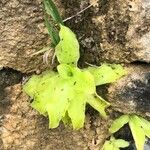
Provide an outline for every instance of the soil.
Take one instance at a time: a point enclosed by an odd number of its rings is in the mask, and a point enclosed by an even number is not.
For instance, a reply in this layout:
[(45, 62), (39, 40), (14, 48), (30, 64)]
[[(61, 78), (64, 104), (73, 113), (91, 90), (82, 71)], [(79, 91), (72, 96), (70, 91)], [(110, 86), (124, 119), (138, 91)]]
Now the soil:
[[(81, 55), (79, 63), (79, 67), (84, 67), (88, 64), (99, 65), (104, 62), (113, 63), (122, 63), (128, 72), (128, 75), (115, 83), (97, 87), (97, 92), (110, 102), (111, 106), (107, 111), (109, 117), (106, 121), (100, 117), (98, 113), (88, 106), (87, 106), (85, 127), (81, 130), (75, 131), (68, 127), (65, 127), (62, 123), (57, 129), (48, 129), (48, 119), (42, 116), (32, 109), (30, 105), (31, 100), (22, 90), (22, 85), (32, 74), (41, 72), (46, 69), (52, 68), (51, 63), (47, 64), (43, 63), (43, 54), (33, 55), (36, 52), (51, 43), (50, 42), (44, 23), (44, 17), (42, 7), (42, 0), (34, 0), (36, 1), (27, 0), (23, 1), (19, 0), (1, 0), (0, 5), (0, 93), (0, 150), (76, 150), (99, 150), (102, 146), (104, 142), (110, 136), (108, 129), (114, 119), (124, 113), (136, 113), (148, 119), (150, 119), (150, 69), (149, 62), (150, 64), (150, 4), (149, 0), (71, 0), (55, 1), (63, 18), (65, 19), (76, 14), (94, 2), (94, 5), (71, 19), (68, 20), (64, 23), (71, 28), (77, 35), (80, 45), (80, 49)], [(135, 147), (129, 128), (126, 126), (115, 135), (117, 138), (123, 138), (133, 143), (125, 150), (133, 150)], [(53, 51), (51, 51), (49, 57), (49, 63), (53, 56)], [(144, 147), (149, 147), (149, 141), (148, 141)]]

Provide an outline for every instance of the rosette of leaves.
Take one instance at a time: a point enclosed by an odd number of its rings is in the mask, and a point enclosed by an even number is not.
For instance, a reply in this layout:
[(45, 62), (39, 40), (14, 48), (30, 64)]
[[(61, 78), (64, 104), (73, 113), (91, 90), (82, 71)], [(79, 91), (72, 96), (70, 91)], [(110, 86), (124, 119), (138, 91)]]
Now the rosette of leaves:
[(60, 25), (60, 30), (59, 35), (60, 41), (55, 49), (56, 56), (60, 64), (57, 67), (57, 72), (50, 70), (45, 72), (40, 75), (36, 75), (32, 76), (29, 80), (24, 86), (24, 90), (33, 100), (31, 106), (37, 110), (40, 113), (44, 115), (48, 115), (49, 119), (49, 128), (57, 128), (61, 120), (66, 124), (71, 125), (74, 129), (78, 129), (84, 127), (85, 116), (85, 112), (86, 104), (90, 105), (95, 109), (104, 117), (106, 117), (105, 109), (110, 105), (109, 103), (99, 96), (97, 95), (96, 90), (96, 86), (99, 85), (116, 81), (119, 78), (126, 73), (121, 65), (113, 65), (103, 64), (102, 66), (93, 68), (91, 67), (84, 69), (78, 69), (77, 64), (79, 57), (79, 44), (74, 33), (66, 26)]
[(60, 64), (57, 68), (58, 68), (58, 73), (56, 73), (51, 71), (45, 72), (41, 75), (37, 76), (33, 76), (29, 81), (24, 87), (25, 90), (34, 100), (32, 104), (32, 107), (39, 111), (41, 114), (46, 115), (48, 114), (50, 122), (50, 128), (54, 128), (58, 126), (60, 121), (62, 120), (66, 122), (67, 124), (66, 120), (70, 119), (74, 129), (78, 129), (82, 127), (83, 127), (85, 115), (85, 109), (86, 103), (88, 103), (94, 107), (96, 109), (104, 116), (106, 116), (104, 109), (108, 106), (109, 106), (109, 104), (96, 94), (96, 92), (94, 80), (93, 76), (87, 71), (83, 71), (78, 68), (68, 65), (64, 64)]
[(146, 140), (146, 137), (150, 138), (150, 122), (139, 116), (133, 114), (131, 115), (123, 115), (115, 120), (113, 122), (109, 130), (111, 134), (116, 132), (122, 127), (126, 124), (128, 123), (132, 133), (134, 141), (135, 141), (135, 143), (137, 150), (144, 150), (144, 144)]

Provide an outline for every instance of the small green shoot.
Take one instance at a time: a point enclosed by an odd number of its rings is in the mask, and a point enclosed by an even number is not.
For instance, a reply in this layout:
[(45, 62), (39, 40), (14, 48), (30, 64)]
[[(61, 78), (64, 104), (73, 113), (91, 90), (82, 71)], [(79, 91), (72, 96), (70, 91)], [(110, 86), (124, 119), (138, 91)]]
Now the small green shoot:
[(126, 141), (122, 139), (115, 139), (113, 136), (109, 139), (111, 140), (106, 140), (101, 150), (120, 150), (120, 148), (124, 148), (129, 146), (129, 142)]
[(114, 133), (118, 131), (118, 130), (126, 124), (129, 123), (129, 126), (131, 130), (135, 143), (137, 150), (144, 150), (144, 144), (146, 140), (146, 137), (150, 138), (150, 122), (141, 117), (140, 117), (136, 115), (124, 115), (119, 118), (115, 120), (114, 121), (111, 126), (109, 130), (111, 132), (109, 133)]

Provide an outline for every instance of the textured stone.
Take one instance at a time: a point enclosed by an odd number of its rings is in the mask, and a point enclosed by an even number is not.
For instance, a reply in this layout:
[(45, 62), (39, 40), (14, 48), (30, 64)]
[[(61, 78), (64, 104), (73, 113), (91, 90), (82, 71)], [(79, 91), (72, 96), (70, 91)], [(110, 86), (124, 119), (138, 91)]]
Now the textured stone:
[(7, 0), (1, 0), (0, 5), (0, 59), (0, 67), (8, 67), (23, 72), (30, 72), (35, 71), (40, 68), (44, 67), (42, 59), (42, 56), (32, 56), (32, 54), (43, 48), (43, 47), (47, 45), (48, 37), (45, 31), (44, 24), (43, 15), (43, 11), (42, 7), (41, 2), (37, 0), (33, 1), (27, 0), (23, 1), (15, 0), (5, 1)]
[(108, 93), (107, 97), (109, 101), (110, 101), (113, 108), (114, 109), (121, 112), (129, 114), (131, 113), (135, 113), (141, 115), (150, 117), (150, 97), (149, 99), (150, 93), (150, 67), (146, 65), (140, 65), (142, 66), (137, 65), (139, 66), (134, 66), (127, 68), (128, 72), (128, 75), (123, 78), (110, 86), (108, 89)]
[[(137, 61), (144, 62), (150, 62), (150, 0), (108, 0), (104, 1), (100, 0), (98, 2), (98, 6), (92, 7), (87, 10), (83, 13), (70, 20), (67, 21), (67, 24), (71, 26), (78, 35), (82, 48), (81, 53), (82, 51), (82, 62), (86, 62), (94, 64), (98, 64), (103, 61), (104, 62), (121, 63), (119, 62), (128, 63)], [(87, 0), (81, 1), (77, 1), (73, 0), (71, 3), (75, 5), (67, 4), (66, 15), (69, 16), (75, 14), (83, 9), (82, 5), (84, 1), (84, 8), (88, 6)]]
[(137, 61), (150, 62), (150, 8), (150, 1), (144, 0), (135, 0), (131, 1), (129, 0), (123, 1), (125, 0), (119, 0), (115, 1), (111, 0), (106, 3), (106, 7), (104, 11), (103, 15), (99, 15), (94, 18), (93, 19), (93, 20), (97, 25), (101, 31), (100, 37), (101, 37), (100, 45), (102, 54), (102, 58), (104, 61), (115, 62), (130, 62)]
[[(98, 64), (103, 61), (120, 63), (119, 62), (127, 63), (137, 61), (150, 62), (150, 15), (150, 2), (147, 0), (117, 0), (103, 1), (99, 0), (94, 7), (91, 7), (79, 15), (78, 15), (65, 23), (70, 26), (78, 36), (78, 38), (81, 44), (81, 62), (86, 62), (94, 64)], [(43, 48), (48, 42), (48, 37), (45, 30), (44, 25), (42, 5), (40, 0), (31, 1), (29, 0), (22, 1), (18, 0), (9, 0), (11, 1), (2, 0), (0, 3), (0, 50), (0, 67), (7, 67), (24, 72), (32, 72), (42, 68), (44, 70), (45, 66), (42, 60), (42, 55), (32, 56), (33, 53)], [(60, 1), (56, 1), (56, 3), (62, 16), (65, 14), (65, 18), (69, 17), (77, 13), (82, 10), (89, 5), (87, 0), (73, 0), (70, 2), (64, 1), (60, 5)]]

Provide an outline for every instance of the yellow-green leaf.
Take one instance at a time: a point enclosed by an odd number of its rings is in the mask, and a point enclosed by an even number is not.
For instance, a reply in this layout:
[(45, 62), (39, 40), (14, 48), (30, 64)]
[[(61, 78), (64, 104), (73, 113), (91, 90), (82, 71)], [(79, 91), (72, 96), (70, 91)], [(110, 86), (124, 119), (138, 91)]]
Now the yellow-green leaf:
[(95, 81), (96, 86), (97, 85), (100, 85), (108, 83), (114, 82), (127, 73), (124, 68), (120, 65), (112, 64), (103, 64), (99, 67), (88, 67), (86, 70), (90, 71), (94, 77)]
[(139, 123), (142, 127), (144, 131), (146, 136), (150, 138), (150, 122), (147, 120), (141, 117), (136, 116), (136, 118)]
[(37, 95), (36, 90), (36, 89), (39, 84), (39, 82), (43, 82), (44, 81), (45, 83), (45, 80), (51, 78), (51, 77), (56, 75), (58, 73), (56, 73), (52, 71), (46, 71), (44, 72), (40, 75), (33, 75), (32, 78), (30, 78), (28, 82), (23, 86), (23, 90), (31, 97), (33, 98), (36, 93)]
[(140, 125), (135, 116), (136, 115), (134, 115), (130, 116), (130, 118), (129, 125), (134, 139), (137, 150), (144, 150), (145, 136), (144, 130), (143, 129)]
[(122, 115), (122, 116), (113, 121), (113, 122), (109, 130), (111, 134), (112, 133), (115, 133), (116, 132), (126, 124), (129, 122), (129, 116), (127, 115)]
[(129, 142), (126, 141), (122, 139), (117, 139), (114, 141), (114, 145), (119, 148), (124, 148), (129, 146)]
[(114, 150), (114, 148), (110, 141), (106, 141), (103, 146), (101, 150)]
[(83, 94), (82, 94), (77, 95), (76, 93), (76, 97), (70, 102), (70, 105), (68, 109), (68, 114), (71, 119), (72, 123), (74, 129), (79, 129), (83, 127), (84, 126), (85, 114), (85, 110), (86, 100)]
[(62, 25), (60, 25), (61, 28), (59, 33), (60, 39), (60, 41), (56, 47), (55, 51), (56, 53), (57, 58), (59, 62), (60, 63), (73, 64), (77, 65), (77, 62), (79, 58), (79, 44), (75, 34), (67, 27)]
[(88, 96), (90, 97), (87, 97), (87, 103), (89, 104), (100, 113), (100, 115), (104, 117), (105, 119), (107, 116), (105, 110), (106, 108), (110, 106), (110, 104), (102, 98), (95, 93), (91, 95)]
[(62, 65), (58, 65), (57, 68), (59, 74), (62, 78), (66, 79), (70, 77), (72, 78), (73, 74), (73, 72), (75, 68), (72, 67), (66, 64), (60, 64)]
[(121, 139), (116, 139), (112, 136), (109, 141), (106, 141), (103, 146), (101, 150), (119, 150), (120, 148), (124, 148), (129, 146), (129, 142), (126, 141)]

